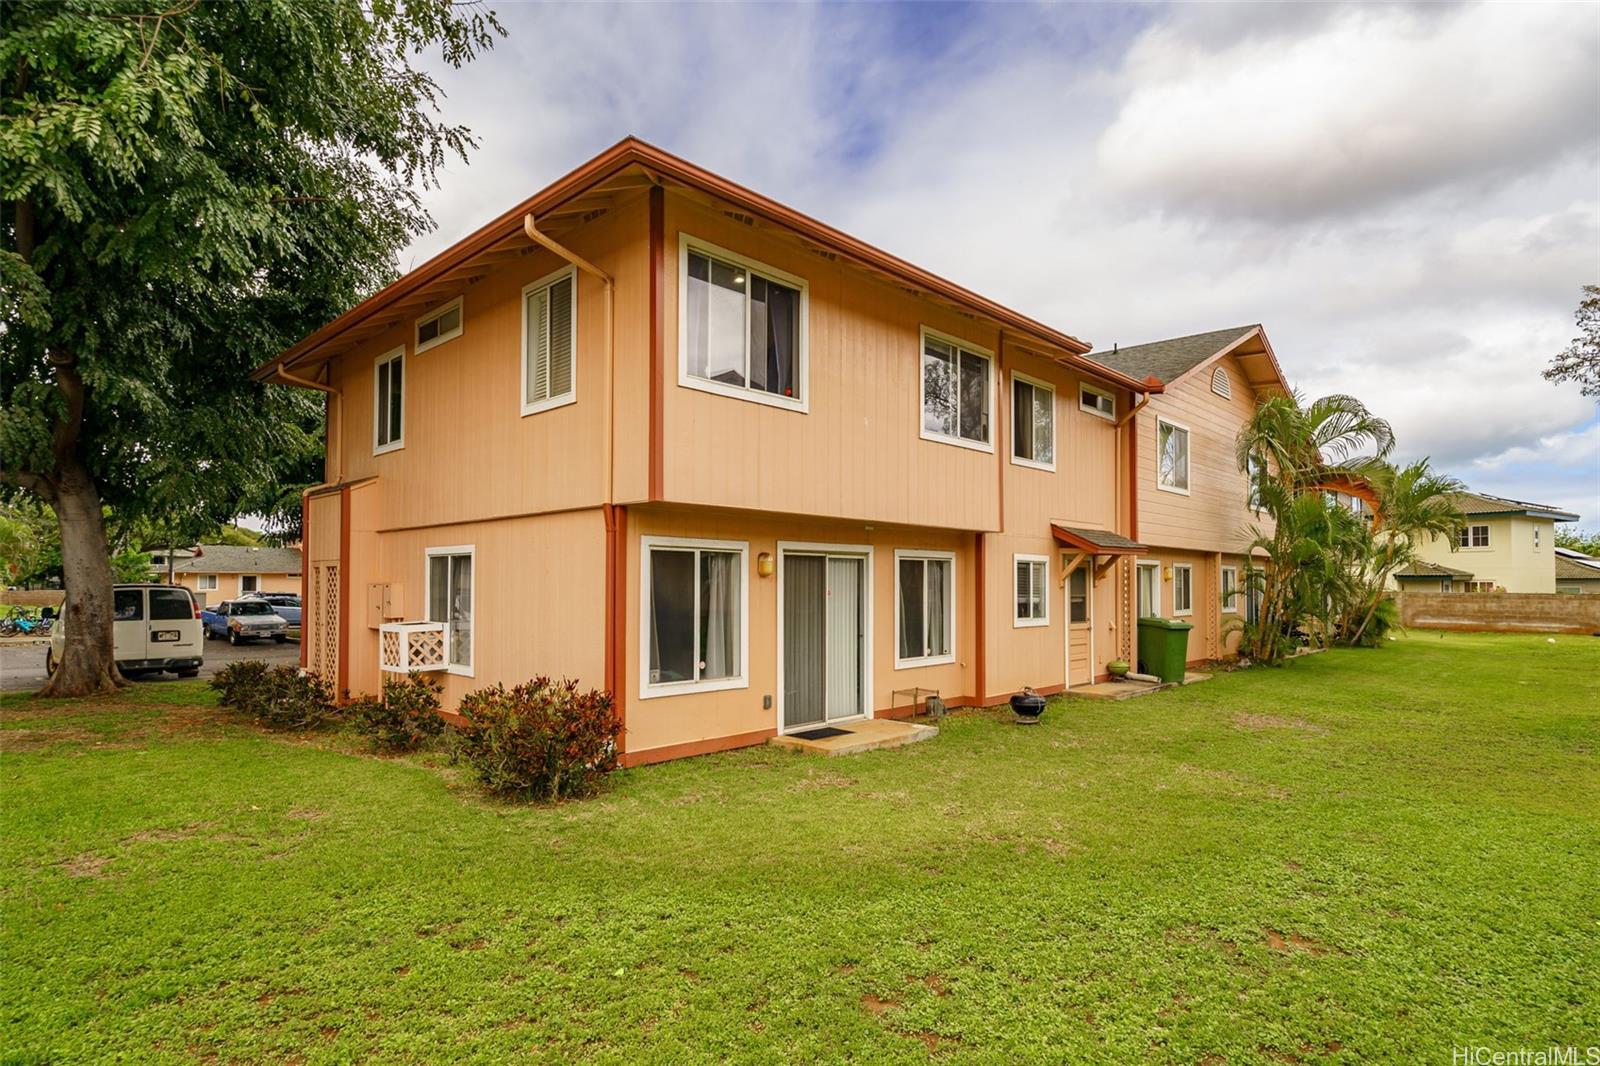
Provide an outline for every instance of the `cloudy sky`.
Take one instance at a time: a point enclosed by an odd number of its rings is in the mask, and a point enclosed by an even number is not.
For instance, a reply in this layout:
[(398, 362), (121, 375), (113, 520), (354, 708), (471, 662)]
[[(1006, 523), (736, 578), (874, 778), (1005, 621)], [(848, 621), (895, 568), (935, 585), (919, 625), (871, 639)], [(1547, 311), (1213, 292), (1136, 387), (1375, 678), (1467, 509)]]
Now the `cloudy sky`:
[(1567, 507), (1600, 531), (1600, 418), (1593, 402), (1539, 372), (1572, 337), (1581, 284), (1600, 283), (1600, 8), (1584, 4), (1455, 6), (1133, 5), (526, 6), (492, 2), (510, 35), (464, 71), (440, 70), (446, 119), (471, 126), (481, 147), (426, 195), (439, 229), (416, 243), (403, 266), (414, 265), (630, 132), (1104, 348), (1261, 321), (1293, 385), (1310, 394), (1353, 392), (1396, 426), (1401, 459), (1425, 456), (1479, 490)]

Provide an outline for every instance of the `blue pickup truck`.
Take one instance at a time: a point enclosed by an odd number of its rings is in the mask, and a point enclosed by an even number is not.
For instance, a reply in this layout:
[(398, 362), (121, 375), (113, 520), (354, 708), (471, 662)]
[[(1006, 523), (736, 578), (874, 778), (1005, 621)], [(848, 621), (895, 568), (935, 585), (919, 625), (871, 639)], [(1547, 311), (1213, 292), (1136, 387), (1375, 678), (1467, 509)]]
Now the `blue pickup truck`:
[(270, 639), (281, 644), (287, 640), (287, 623), (266, 600), (255, 598), (228, 601), (202, 609), (201, 619), (206, 639), (227, 639), (233, 646), (255, 639)]

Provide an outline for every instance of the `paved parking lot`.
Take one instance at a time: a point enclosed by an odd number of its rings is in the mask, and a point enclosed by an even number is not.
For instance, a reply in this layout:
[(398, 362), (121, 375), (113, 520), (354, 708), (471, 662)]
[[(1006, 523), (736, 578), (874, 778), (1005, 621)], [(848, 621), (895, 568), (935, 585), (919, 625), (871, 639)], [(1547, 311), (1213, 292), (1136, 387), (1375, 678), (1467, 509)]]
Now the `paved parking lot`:
[[(232, 647), (226, 641), (209, 640), (204, 643), (204, 661), (200, 671), (201, 678), (211, 676), (231, 662), (243, 659), (261, 659), (275, 665), (293, 665), (299, 662), (299, 644), (293, 640), (281, 645), (268, 641)], [(45, 680), (46, 644), (15, 644), (7, 642), (0, 645), (0, 691), (36, 690)], [(177, 680), (174, 674), (162, 673), (142, 677), (137, 683), (162, 683)]]

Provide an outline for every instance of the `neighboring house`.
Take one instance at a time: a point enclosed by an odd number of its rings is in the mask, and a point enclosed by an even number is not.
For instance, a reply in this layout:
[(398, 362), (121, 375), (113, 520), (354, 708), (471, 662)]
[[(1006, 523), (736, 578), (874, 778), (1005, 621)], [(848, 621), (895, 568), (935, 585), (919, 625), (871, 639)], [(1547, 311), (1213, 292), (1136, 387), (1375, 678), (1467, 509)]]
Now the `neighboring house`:
[(1149, 548), (1137, 558), (1138, 613), (1190, 622), (1188, 661), (1195, 663), (1230, 655), (1239, 644), (1229, 620), (1250, 617), (1255, 604), (1243, 591), (1252, 526), (1271, 533), (1270, 519), (1249, 507), (1250, 482), (1236, 461), (1236, 440), (1263, 398), (1290, 391), (1262, 326), (1249, 325), (1095, 353), (1090, 357), (1135, 377), (1151, 376), (1164, 382), (1164, 393), (1152, 397), (1136, 416), (1136, 446), (1133, 453), (1137, 480), (1135, 537)]
[(306, 496), (306, 663), (352, 694), (377, 690), (381, 668), (442, 664), (446, 707), (471, 690), (549, 673), (612, 691), (624, 721), (624, 761), (631, 765), (747, 744), (856, 717), (902, 715), (932, 689), (952, 705), (997, 703), (1027, 684), (1047, 693), (1105, 676), (1107, 661), (1132, 654), (1133, 558), (1129, 412), (1160, 385), (1096, 364), (1083, 343), (669, 154), (629, 138), (504, 214), (260, 367), (254, 377), (329, 392), (327, 482)]
[(1446, 592), (1465, 591), (1473, 578), (1472, 572), (1442, 565), (1418, 560), (1397, 569), (1392, 576), (1401, 591), (1433, 592)]
[(1558, 546), (1554, 550), (1556, 591), (1560, 593), (1600, 594), (1600, 560), (1576, 551)]
[[(300, 593), (302, 589), (302, 568), (301, 553), (298, 549), (211, 544), (200, 544), (191, 549), (179, 549), (171, 552), (173, 581), (190, 589), (202, 605), (212, 605), (255, 591)], [(158, 551), (152, 558), (152, 572), (163, 581), (168, 571), (166, 553)]]
[(1456, 493), (1455, 501), (1466, 521), (1457, 538), (1433, 537), (1417, 544), (1417, 560), (1468, 573), (1467, 577), (1452, 581), (1451, 592), (1500, 591), (1518, 593), (1551, 593), (1556, 591), (1554, 523), (1577, 521), (1579, 516), (1554, 507), (1471, 492)]

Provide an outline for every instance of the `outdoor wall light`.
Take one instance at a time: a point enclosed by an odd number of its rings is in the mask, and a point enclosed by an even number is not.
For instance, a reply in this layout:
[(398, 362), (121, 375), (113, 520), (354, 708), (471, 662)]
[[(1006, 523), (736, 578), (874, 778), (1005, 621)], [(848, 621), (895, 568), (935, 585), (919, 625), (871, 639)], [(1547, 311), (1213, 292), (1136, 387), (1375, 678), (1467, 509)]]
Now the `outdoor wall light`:
[(1171, 565), (1163, 566), (1163, 579), (1167, 581), (1171, 581), (1173, 576), (1173, 570)]
[(760, 577), (766, 578), (772, 576), (775, 568), (772, 554), (768, 552), (760, 552), (757, 558), (757, 572)]

